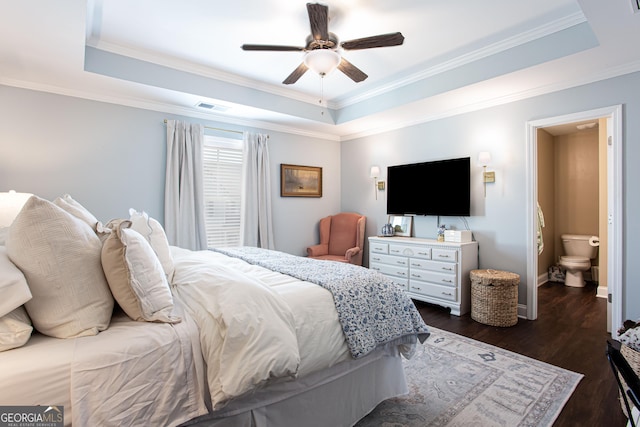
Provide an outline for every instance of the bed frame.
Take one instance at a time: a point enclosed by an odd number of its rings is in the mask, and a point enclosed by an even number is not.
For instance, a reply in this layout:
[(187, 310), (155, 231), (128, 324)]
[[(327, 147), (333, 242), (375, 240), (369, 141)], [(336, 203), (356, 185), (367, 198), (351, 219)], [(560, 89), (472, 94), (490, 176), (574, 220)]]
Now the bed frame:
[(408, 393), (402, 362), (397, 347), (387, 346), (360, 359), (347, 361), (297, 380), (273, 384), (231, 403), (220, 411), (198, 417), (181, 425), (180, 427), (192, 426), (205, 427), (272, 427), (303, 426), (307, 427), (346, 426), (353, 426), (384, 400)]

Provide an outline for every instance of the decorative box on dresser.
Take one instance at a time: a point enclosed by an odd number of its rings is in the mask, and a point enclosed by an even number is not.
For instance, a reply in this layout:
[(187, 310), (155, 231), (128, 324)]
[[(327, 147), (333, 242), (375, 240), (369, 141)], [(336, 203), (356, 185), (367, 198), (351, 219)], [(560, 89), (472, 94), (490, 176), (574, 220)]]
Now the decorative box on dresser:
[(471, 270), (477, 269), (478, 253), (477, 242), (453, 243), (428, 239), (405, 237), (369, 237), (369, 269), (375, 269), (406, 289), (409, 296), (414, 299), (451, 308), (451, 314), (460, 316), (470, 311), (470, 281), (469, 274)]

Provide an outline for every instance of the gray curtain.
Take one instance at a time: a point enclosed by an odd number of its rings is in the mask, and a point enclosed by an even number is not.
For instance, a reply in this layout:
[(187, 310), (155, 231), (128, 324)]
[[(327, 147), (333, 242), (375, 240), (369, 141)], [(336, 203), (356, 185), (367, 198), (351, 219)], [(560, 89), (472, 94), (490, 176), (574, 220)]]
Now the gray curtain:
[(171, 245), (194, 250), (207, 249), (207, 243), (204, 216), (203, 181), (203, 170), (202, 151), (204, 135), (204, 126), (197, 124), (191, 124), (180, 121), (168, 120), (166, 125), (167, 133), (167, 148), (165, 194), (165, 230), (168, 240)]
[(269, 159), (268, 150), (268, 135), (244, 132), (244, 150), (243, 181), (244, 185), (242, 203), (242, 212), (241, 241), (244, 246), (251, 246), (271, 249), (275, 248), (273, 233), (271, 201), (271, 192)]

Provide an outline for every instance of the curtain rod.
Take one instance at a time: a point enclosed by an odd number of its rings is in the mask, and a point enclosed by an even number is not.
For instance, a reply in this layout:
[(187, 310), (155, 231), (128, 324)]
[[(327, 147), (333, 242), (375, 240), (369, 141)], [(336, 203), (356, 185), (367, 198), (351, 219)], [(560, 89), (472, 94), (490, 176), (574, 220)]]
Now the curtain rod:
[[(213, 127), (207, 126), (205, 124), (204, 128), (207, 129), (219, 131), (228, 132), (232, 133), (243, 134), (243, 132), (241, 131), (232, 130), (220, 128)], [(164, 119), (164, 123), (166, 124), (167, 123), (167, 119)]]

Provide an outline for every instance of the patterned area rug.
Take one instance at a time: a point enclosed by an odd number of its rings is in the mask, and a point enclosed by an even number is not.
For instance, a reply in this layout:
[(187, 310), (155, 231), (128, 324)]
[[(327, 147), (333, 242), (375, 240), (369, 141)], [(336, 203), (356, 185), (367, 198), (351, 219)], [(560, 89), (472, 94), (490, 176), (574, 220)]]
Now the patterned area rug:
[(404, 362), (409, 391), (408, 395), (382, 402), (366, 417), (358, 423), (355, 427), (368, 427), (483, 426), (551, 426), (583, 376), (567, 370), (455, 334), (430, 327), (432, 334), (423, 345), (419, 345), (416, 353), (412, 359)]

